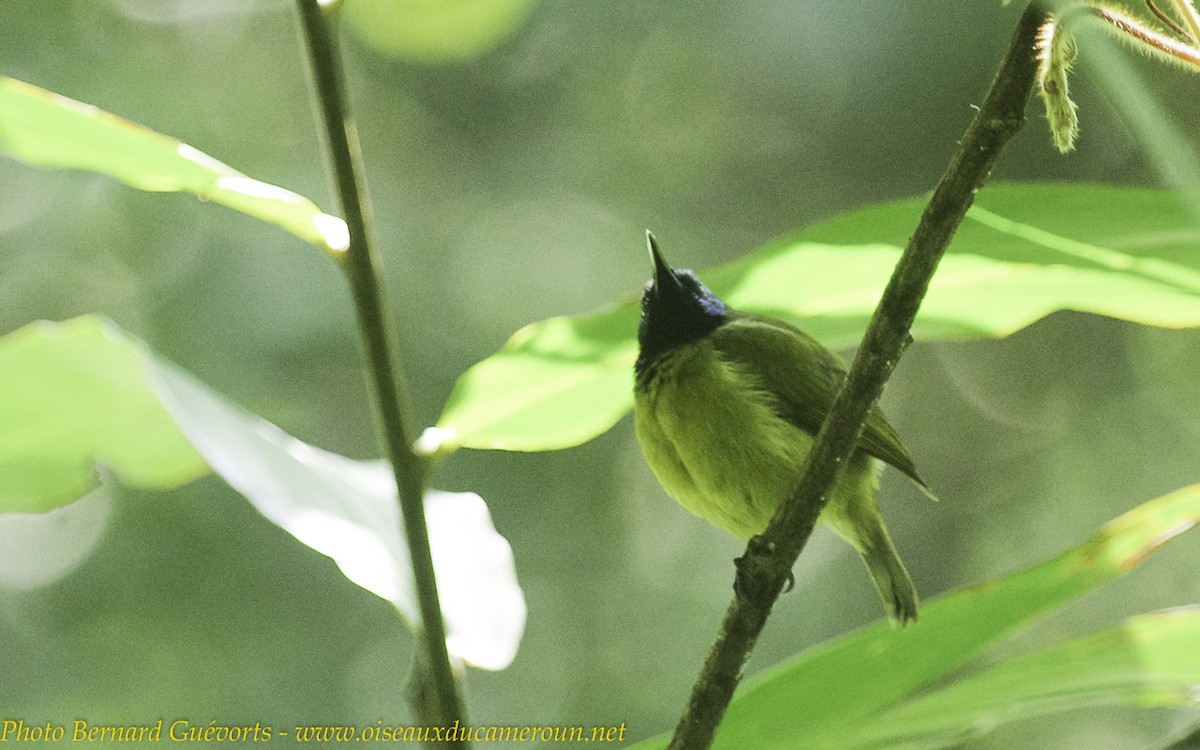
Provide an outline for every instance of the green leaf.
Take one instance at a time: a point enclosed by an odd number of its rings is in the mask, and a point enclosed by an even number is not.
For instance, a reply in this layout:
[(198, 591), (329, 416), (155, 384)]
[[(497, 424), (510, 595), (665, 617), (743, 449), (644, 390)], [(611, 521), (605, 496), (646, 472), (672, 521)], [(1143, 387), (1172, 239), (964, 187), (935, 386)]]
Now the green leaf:
[[(73, 502), (97, 484), (92, 464), (101, 463), (124, 481), (148, 488), (169, 489), (214, 470), (269, 519), (307, 546), (331, 558), (348, 579), (393, 604), (414, 630), (420, 626), (407, 547), (403, 536), (394, 477), (386, 463), (354, 461), (304, 443), (226, 401), (182, 371), (155, 358), (146, 345), (99, 317), (83, 317), (63, 324), (35, 323), (0, 339), (0, 423), (8, 428), (0, 432), (0, 536), (60, 533), (95, 521), (102, 513)], [(452, 654), (478, 667), (501, 670), (513, 660), (523, 632), (526, 610), (508, 542), (494, 530), (486, 504), (477, 494), (430, 491), (424, 499), (430, 542), (447, 628), (447, 645)], [(20, 549), (0, 560), (0, 579), (34, 587), (80, 562), (81, 555), (57, 561), (37, 557), (36, 550)], [(26, 512), (54, 510), (56, 515), (25, 516)]]
[(846, 739), (846, 748), (928, 749), (954, 747), (1001, 724), (1079, 708), (1114, 705), (1155, 707), (1194, 705), (1200, 698), (1200, 608), (1191, 607), (1133, 617), (1120, 627), (1016, 659), (963, 680), (926, 697), (906, 702)]
[(111, 323), (95, 317), (83, 317), (62, 324), (32, 323), (0, 339), (0, 423), (6, 427), (0, 434), (0, 512), (42, 512), (70, 503), (98, 485), (95, 465), (105, 466), (129, 485), (166, 490), (208, 473), (207, 467), (150, 389), (142, 359), (144, 348)]
[(16, 158), (37, 166), (81, 169), (106, 174), (136, 188), (149, 191), (183, 191), (226, 206), (281, 227), (304, 240), (336, 256), (347, 247), (348, 235), (344, 221), (320, 211), (311, 201), (288, 190), (250, 178), (190, 146), (103, 111), (15, 79), (0, 77), (0, 148)]
[[(1106, 524), (1096, 535), (1061, 556), (1011, 576), (939, 596), (923, 607), (919, 623), (900, 631), (883, 622), (816, 647), (754, 680), (734, 697), (713, 748), (847, 750), (874, 747), (881, 736), (903, 737), (915, 747), (943, 747), (941, 738), (926, 746), (917, 742), (945, 737), (948, 728), (985, 727), (984, 719), (996, 716), (987, 700), (1003, 701), (966, 680), (925, 698), (912, 696), (958, 669), (1002, 637), (1104, 583), (1130, 571), (1165, 543), (1200, 523), (1200, 485), (1193, 485), (1139, 506)], [(939, 695), (953, 704), (956, 688), (964, 686), (954, 726), (931, 723), (922, 703)], [(1078, 657), (1080, 647), (1063, 647), (1057, 656), (1029, 657), (1032, 669), (1044, 664), (1036, 659), (1057, 659), (1063, 682), (1071, 680), (1069, 657)], [(1103, 666), (1098, 662), (1090, 676), (1079, 670), (1081, 697), (1086, 685), (1098, 685)], [(1113, 700), (1141, 705), (1147, 694), (1112, 693)], [(638, 750), (666, 747), (665, 736), (637, 744)], [(1030, 686), (1028, 710), (1033, 711), (1039, 699)], [(1005, 672), (975, 680), (995, 679), (1002, 686)], [(1020, 662), (1014, 662), (1003, 668), (1021, 674)], [(1109, 666), (1119, 665), (1119, 655), (1113, 650)], [(912, 726), (897, 723), (906, 716), (912, 717)]]
[[(1194, 251), (1200, 235), (1171, 193), (1155, 190), (1078, 186), (1010, 185), (987, 188), (969, 213), (934, 279), (913, 330), (918, 341), (1005, 336), (1058, 310), (1085, 311), (1154, 326), (1177, 328), (1200, 326), (1200, 255)], [(632, 364), (636, 356), (637, 301), (632, 296), (609, 310), (585, 316), (552, 318), (523, 328), (497, 353), (472, 367), (460, 378), (426, 447), (436, 452), (459, 449), (553, 450), (577, 445), (607, 430), (631, 408)], [(870, 208), (820, 224), (702, 276), (712, 289), (735, 307), (791, 320), (834, 349), (856, 345), (923, 207), (924, 198)], [(667, 258), (684, 267), (683, 259), (669, 254)]]
[(630, 303), (610, 312), (575, 318), (557, 317), (526, 327), (512, 337), (500, 353), (471, 367), (456, 383), (435, 432), (422, 438), (431, 452), (457, 446), (532, 451), (579, 445), (608, 429), (631, 408), (632, 370), (637, 344), (627, 332), (636, 328), (636, 311)]

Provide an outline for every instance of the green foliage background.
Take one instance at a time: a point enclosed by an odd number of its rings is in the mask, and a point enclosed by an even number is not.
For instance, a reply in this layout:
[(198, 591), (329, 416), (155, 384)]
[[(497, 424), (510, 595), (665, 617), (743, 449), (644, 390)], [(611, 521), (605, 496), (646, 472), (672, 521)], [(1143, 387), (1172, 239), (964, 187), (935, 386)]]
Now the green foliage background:
[[(639, 289), (647, 274), (640, 231), (651, 226), (675, 263), (705, 269), (821, 218), (930, 189), (988, 83), (1019, 9), (994, 3), (873, 2), (748, 3), (556, 0), (535, 6), (511, 36), (473, 60), (391, 60), (347, 36), (347, 66), (419, 423), (433, 424), (456, 377), (530, 320), (591, 310)], [(34, 722), (260, 721), (280, 725), (410, 721), (402, 693), (412, 644), (389, 605), (347, 583), (328, 560), (296, 544), (212, 476), (171, 494), (116, 491), (92, 558), (64, 580), (36, 591), (0, 590), (0, 713)], [(943, 502), (931, 505), (895, 476), (884, 476), (884, 512), (923, 596), (1011, 571), (1058, 553), (1132, 505), (1195, 481), (1200, 333), (1152, 330), (1081, 314), (1059, 314), (1003, 341), (912, 346), (885, 396), (885, 406)], [(183, 197), (141, 193), (94, 174), (38, 171), (7, 161), (0, 168), (0, 333), (34, 320), (101, 311), (216, 389), (306, 441), (355, 457), (376, 456), (349, 300), (336, 270), (321, 254), (274, 227)], [(513, 547), (531, 613), (523, 649), (509, 671), (468, 675), (472, 723), (627, 724), (633, 740), (671, 725), (728, 600), (735, 541), (687, 516), (665, 498), (645, 468), (627, 422), (582, 448), (542, 455), (460, 452), (438, 470), (437, 487), (481, 492)], [(174, 135), (251, 175), (292, 189), (331, 209), (291, 4), (280, 0), (192, 3), (155, 0), (10, 0), (0, 5), (0, 70)], [(822, 532), (798, 563), (796, 590), (782, 600), (749, 669), (753, 672), (826, 638), (879, 618), (878, 604), (852, 550)], [(1085, 128), (1076, 155), (1057, 157), (1036, 111), (995, 177), (1147, 185), (1160, 180), (1086, 74), (1073, 82)], [(1197, 540), (1185, 537), (1146, 564), (1002, 647), (1004, 656), (1115, 624), (1129, 614), (1198, 600)], [(1181, 718), (1176, 714), (1105, 710), (1005, 727), (970, 747), (1140, 748)], [(1200, 117), (1194, 79), (1138, 61), (1181, 123)]]

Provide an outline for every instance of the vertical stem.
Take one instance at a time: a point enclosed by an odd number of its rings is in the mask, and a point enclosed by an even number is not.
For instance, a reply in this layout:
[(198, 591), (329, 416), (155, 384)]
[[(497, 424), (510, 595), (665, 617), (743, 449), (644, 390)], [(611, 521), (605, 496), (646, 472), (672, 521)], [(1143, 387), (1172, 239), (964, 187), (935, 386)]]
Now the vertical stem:
[(909, 329), (933, 274), (958, 225), (1009, 139), (1020, 129), (1036, 75), (1034, 40), (1047, 15), (1036, 0), (1023, 13), (1003, 62), (979, 111), (961, 140), (958, 149), (933, 194), (880, 301), (843, 388), (819, 432), (800, 480), (762, 535), (753, 539), (738, 564), (738, 591), (725, 616), (718, 636), (703, 666), (670, 743), (669, 750), (703, 750), (711, 746), (750, 653), (797, 558), (806, 543), (843, 466), (855, 448), (864, 421), (909, 339)]
[[(395, 475), (422, 622), (419, 673), (425, 683), (418, 692), (431, 698), (420, 702), (423, 723), (436, 726), (465, 725), (465, 715), (448, 654), (423, 505), (427, 466), (425, 459), (415, 453), (406, 424), (411, 411), (406, 385), (391, 349), (387, 315), (379, 278), (380, 262), (373, 235), (373, 223), (355, 124), (349, 113), (335, 31), (316, 0), (297, 0), (311, 65), (338, 200), (349, 229), (350, 245), (341, 263), (350, 284), (367, 359), (377, 414), (387, 453)], [(446, 743), (446, 747), (462, 747), (464, 743)]]

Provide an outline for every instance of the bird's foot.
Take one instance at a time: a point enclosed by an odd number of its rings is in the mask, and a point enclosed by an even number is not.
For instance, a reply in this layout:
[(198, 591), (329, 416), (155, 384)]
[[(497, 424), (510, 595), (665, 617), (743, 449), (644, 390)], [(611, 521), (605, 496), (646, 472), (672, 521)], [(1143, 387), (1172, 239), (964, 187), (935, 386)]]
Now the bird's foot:
[[(771, 592), (773, 588), (770, 566), (775, 551), (772, 545), (765, 544), (760, 536), (754, 536), (749, 542), (746, 553), (735, 559), (736, 574), (734, 584), (734, 592), (739, 600), (760, 603), (767, 599), (773, 599)], [(791, 592), (795, 582), (794, 575), (789, 571), (781, 593)]]

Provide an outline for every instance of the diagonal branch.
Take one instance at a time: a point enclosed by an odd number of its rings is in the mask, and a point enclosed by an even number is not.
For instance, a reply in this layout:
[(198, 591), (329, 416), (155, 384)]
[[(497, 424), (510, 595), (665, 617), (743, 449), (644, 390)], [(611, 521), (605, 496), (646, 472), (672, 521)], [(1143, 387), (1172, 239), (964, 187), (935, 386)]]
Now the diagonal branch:
[(910, 338), (909, 329), (938, 264), (960, 222), (1008, 140), (1021, 128), (1036, 75), (1034, 48), (1037, 33), (1048, 13), (1034, 0), (1021, 17), (1005, 57), (985, 99), (930, 200), (876, 310), (843, 389), (819, 432), (799, 483), (782, 506), (764, 533), (753, 540), (738, 563), (738, 594), (732, 602), (669, 745), (671, 750), (702, 750), (710, 746), (751, 651), (797, 557), (805, 545), (846, 461), (854, 450), (865, 419)]

